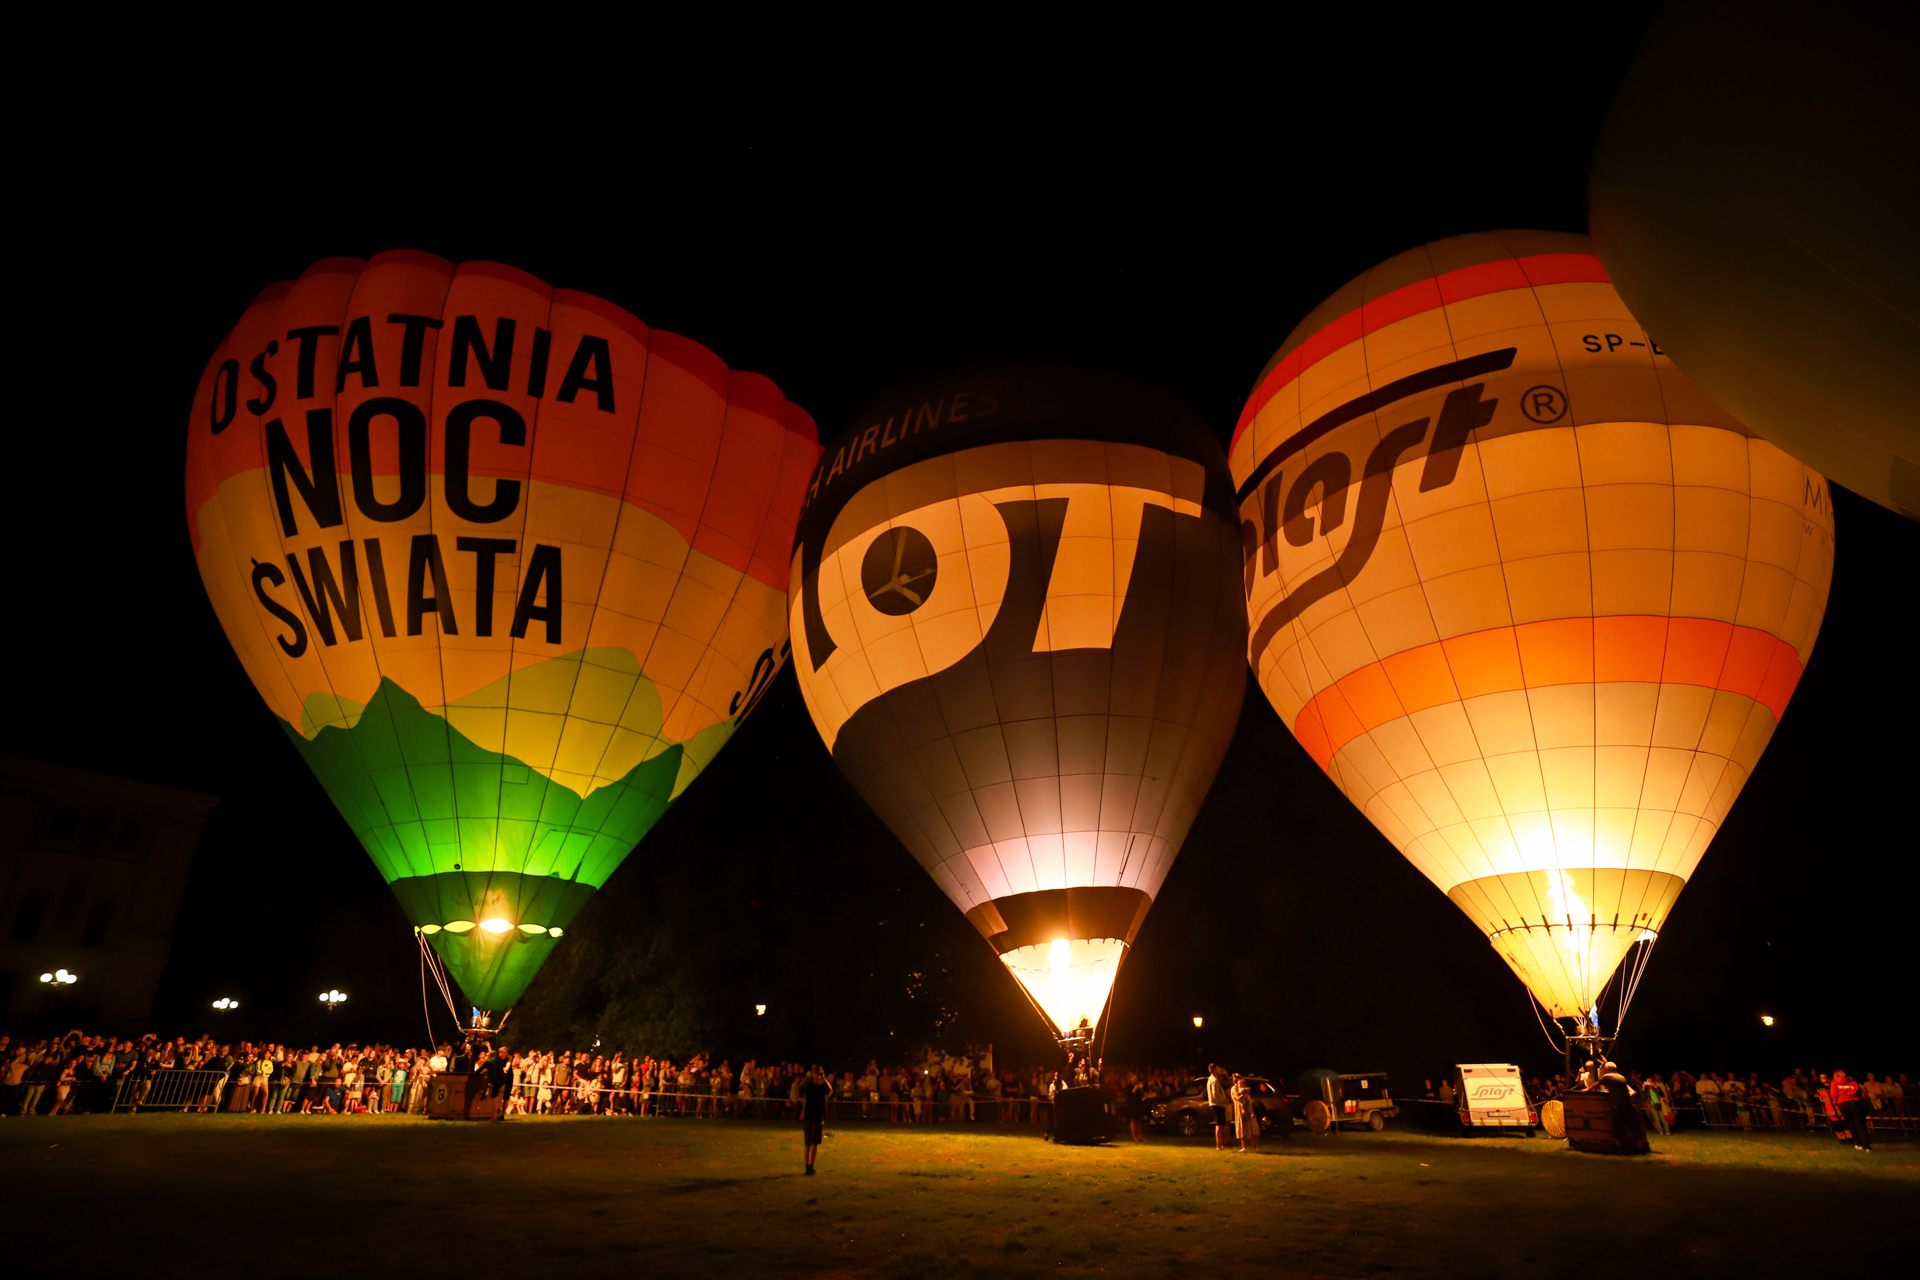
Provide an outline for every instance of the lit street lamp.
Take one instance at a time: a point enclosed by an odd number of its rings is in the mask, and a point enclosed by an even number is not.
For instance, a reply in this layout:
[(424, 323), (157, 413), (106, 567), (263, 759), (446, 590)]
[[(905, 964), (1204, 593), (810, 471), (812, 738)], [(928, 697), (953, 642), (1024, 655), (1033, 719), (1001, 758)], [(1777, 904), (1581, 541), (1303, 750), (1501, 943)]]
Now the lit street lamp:
[(331, 989), (320, 994), (319, 999), (326, 1007), (329, 1015), (339, 1003), (344, 1002), (348, 996), (343, 992)]
[(78, 975), (74, 974), (63, 968), (60, 968), (53, 972), (40, 974), (39, 981), (44, 984), (63, 985), (72, 985), (79, 980)]
[(1192, 1023), (1195, 1029), (1198, 1030), (1203, 1028), (1204, 1019), (1202, 1015), (1195, 1014), (1192, 1019)]
[(1775, 1018), (1769, 1014), (1761, 1014), (1760, 1020), (1764, 1026), (1771, 1027), (1775, 1025)]
[(759, 1003), (754, 1006), (756, 1011), (756, 1016), (765, 1016), (767, 1005), (763, 1003)]
[(212, 1008), (223, 1012), (238, 1008), (240, 1003), (234, 999), (223, 997), (212, 1002)]

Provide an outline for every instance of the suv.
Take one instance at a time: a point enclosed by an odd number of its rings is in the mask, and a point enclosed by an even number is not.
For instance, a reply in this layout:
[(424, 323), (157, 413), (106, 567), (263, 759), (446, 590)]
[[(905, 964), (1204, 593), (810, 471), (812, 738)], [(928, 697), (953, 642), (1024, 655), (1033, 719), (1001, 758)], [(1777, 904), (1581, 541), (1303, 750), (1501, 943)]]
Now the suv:
[[(1206, 1076), (1189, 1080), (1176, 1097), (1153, 1104), (1148, 1113), (1148, 1122), (1157, 1128), (1171, 1128), (1190, 1138), (1213, 1128), (1213, 1119), (1206, 1098)], [(1266, 1077), (1248, 1076), (1244, 1078), (1255, 1093), (1254, 1105), (1260, 1117), (1262, 1132), (1267, 1131), (1284, 1122), (1290, 1122), (1287, 1100)]]

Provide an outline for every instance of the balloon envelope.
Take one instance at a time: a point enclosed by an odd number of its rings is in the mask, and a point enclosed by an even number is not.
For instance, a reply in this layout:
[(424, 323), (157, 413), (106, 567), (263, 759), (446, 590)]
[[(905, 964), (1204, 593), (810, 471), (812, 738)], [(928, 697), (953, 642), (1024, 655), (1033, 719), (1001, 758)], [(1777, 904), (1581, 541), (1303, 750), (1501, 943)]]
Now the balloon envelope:
[(877, 396), (823, 455), (801, 521), (792, 570), (802, 585), (790, 602), (796, 673), (813, 721), (843, 772), (985, 938), (1060, 1034), (1099, 1022), (1116, 974), (1187, 832), (1230, 739), (1244, 693), (1243, 626), (1227, 476), (1218, 443), (1191, 411), (1160, 391), (1092, 371), (1018, 366), (914, 379)]
[(1920, 520), (1920, 163), (1920, 112), (1914, 83), (1920, 55), (1911, 14), (1849, 5), (1800, 6), (1694, 1), (1673, 6), (1655, 24), (1611, 112), (1591, 169), (1589, 219), (1601, 256), (1625, 300), (1687, 374), (1731, 413), (1796, 457), (1883, 506)]
[(1473, 920), (1555, 1016), (1584, 1013), (1633, 942), (1656, 934), (1777, 725), (1815, 641), (1832, 576), (1832, 520), (1823, 478), (1730, 418), (1685, 379), (1627, 312), (1585, 238), (1533, 231), (1456, 237), (1407, 252), (1361, 275), (1308, 316), (1274, 357), (1245, 407), (1229, 454), (1241, 510), (1251, 662), (1263, 690), (1298, 740), (1356, 806)]
[(729, 738), (784, 658), (786, 554), (817, 445), (813, 423), (762, 376), (730, 372), (713, 353), (588, 295), (554, 288), (511, 267), (394, 250), (369, 260), (328, 259), (258, 297), (208, 363), (191, 413), (186, 476), (187, 514), (197, 564), (222, 625), (252, 680), (402, 903), (476, 1005), (511, 1006), (580, 908)]

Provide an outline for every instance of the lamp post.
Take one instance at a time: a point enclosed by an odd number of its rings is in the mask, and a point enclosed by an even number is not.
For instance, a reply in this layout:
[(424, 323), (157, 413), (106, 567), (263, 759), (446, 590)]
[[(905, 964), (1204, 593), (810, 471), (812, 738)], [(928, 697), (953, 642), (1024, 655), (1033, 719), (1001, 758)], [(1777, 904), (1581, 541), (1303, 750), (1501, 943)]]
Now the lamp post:
[(223, 997), (212, 1002), (212, 1008), (223, 1013), (239, 1008), (240, 1002), (231, 998)]
[(754, 1007), (757, 1016), (764, 1016), (768, 1006), (764, 1003), (757, 1003)]
[(60, 968), (55, 971), (41, 974), (38, 981), (55, 986), (72, 985), (78, 982), (79, 977), (64, 968)]
[(319, 999), (326, 1007), (327, 1012), (330, 1016), (336, 1006), (347, 999), (346, 993), (331, 989), (320, 994)]
[(1196, 1055), (1204, 1062), (1205, 1058), (1202, 1033), (1204, 1025), (1204, 1016), (1197, 1013), (1192, 1016), (1192, 1024), (1196, 1033)]

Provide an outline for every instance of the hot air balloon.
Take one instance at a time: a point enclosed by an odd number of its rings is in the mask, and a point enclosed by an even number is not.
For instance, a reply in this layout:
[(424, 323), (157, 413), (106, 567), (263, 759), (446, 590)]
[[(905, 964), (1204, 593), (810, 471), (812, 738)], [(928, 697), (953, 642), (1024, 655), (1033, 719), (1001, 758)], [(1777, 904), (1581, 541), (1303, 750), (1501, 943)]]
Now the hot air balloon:
[(1916, 111), (1914, 23), (1889, 8), (1690, 0), (1672, 7), (1656, 22), (1615, 104), (1593, 161), (1589, 219), (1601, 257), (1626, 302), (1692, 380), (1743, 422), (1834, 481), (1913, 519), (1920, 519), (1920, 257), (1915, 234), (1920, 215), (1915, 159), (1920, 153), (1920, 111)]
[(1262, 689), (1302, 746), (1388, 839), (1471, 918), (1550, 1013), (1592, 1025), (1600, 992), (1636, 942), (1654, 939), (1774, 731), (1809, 657), (1827, 600), (1833, 557), (1832, 515), (1823, 478), (1735, 421), (1689, 383), (1628, 313), (1584, 237), (1506, 231), (1444, 240), (1399, 255), (1353, 280), (1300, 323), (1261, 375), (1238, 424), (1229, 454), (1241, 513), (1251, 663)]
[(785, 658), (787, 549), (818, 446), (813, 422), (764, 377), (732, 371), (696, 342), (646, 326), (619, 307), (492, 262), (454, 263), (396, 250), (367, 259), (329, 258), (259, 295), (207, 364), (189, 419), (186, 497), (192, 548), (216, 614), (250, 678), (418, 927), (476, 1007), (511, 1007), (583, 905), (726, 742)]
[(1163, 391), (1090, 370), (1015, 365), (920, 378), (881, 392), (823, 454), (801, 518), (791, 571), (802, 586), (789, 601), (797, 678), (813, 722), (844, 774), (996, 951), (1059, 1038), (1087, 1040), (1099, 1024), (1119, 969), (1209, 787), (1236, 724), (1244, 688), (1243, 634), (1229, 484), (1218, 442), (1191, 411)]

